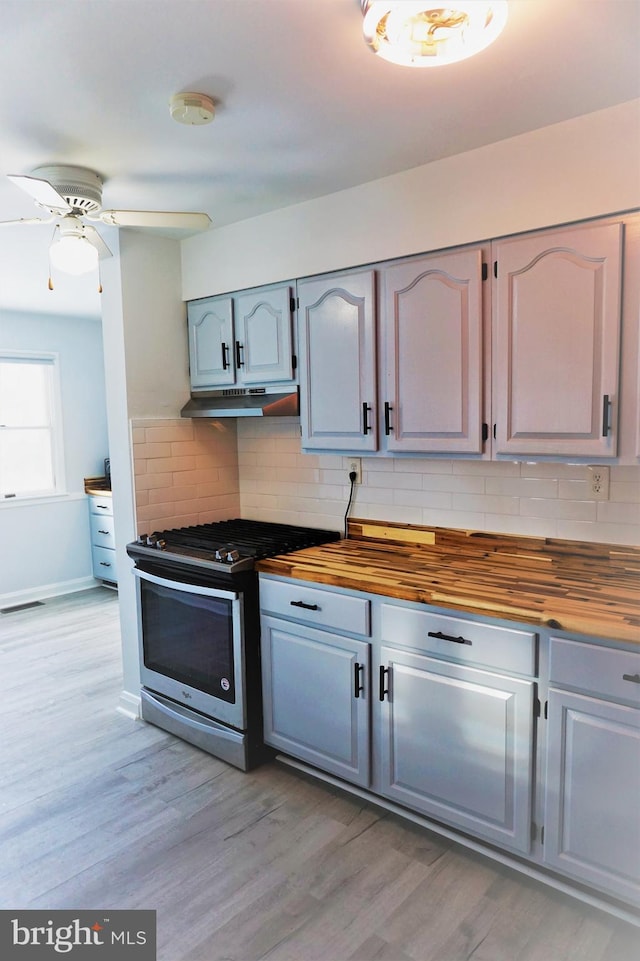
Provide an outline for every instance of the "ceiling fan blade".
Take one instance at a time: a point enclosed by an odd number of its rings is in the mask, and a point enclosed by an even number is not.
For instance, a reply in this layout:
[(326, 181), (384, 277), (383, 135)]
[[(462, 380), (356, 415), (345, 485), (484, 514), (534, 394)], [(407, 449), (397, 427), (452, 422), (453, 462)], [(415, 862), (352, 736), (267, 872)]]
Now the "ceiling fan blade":
[(103, 210), (91, 219), (98, 219), (106, 224), (122, 227), (140, 227), (181, 229), (193, 231), (206, 230), (212, 222), (206, 213), (119, 210)]
[(112, 253), (100, 234), (94, 227), (85, 224), (83, 227), (83, 234), (89, 243), (97, 249), (100, 260), (101, 259), (112, 256)]
[(31, 196), (36, 203), (47, 208), (61, 211), (62, 212), (70, 212), (72, 208), (67, 202), (48, 181), (38, 178), (21, 175), (8, 175), (8, 179), (17, 186)]
[(52, 222), (55, 218), (54, 214), (46, 218), (23, 218), (15, 220), (5, 221), (0, 221), (0, 226), (5, 226), (23, 224), (47, 224)]

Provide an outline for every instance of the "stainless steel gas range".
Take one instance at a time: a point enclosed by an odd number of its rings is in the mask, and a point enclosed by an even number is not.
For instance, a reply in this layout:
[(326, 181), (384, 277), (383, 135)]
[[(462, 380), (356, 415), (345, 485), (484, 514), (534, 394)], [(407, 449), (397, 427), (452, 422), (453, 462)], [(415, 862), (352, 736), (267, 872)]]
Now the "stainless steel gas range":
[(262, 739), (262, 711), (258, 582), (255, 561), (341, 538), (339, 532), (241, 519), (236, 519), (142, 535), (126, 549), (135, 564), (140, 651), (142, 718), (246, 771), (269, 756)]

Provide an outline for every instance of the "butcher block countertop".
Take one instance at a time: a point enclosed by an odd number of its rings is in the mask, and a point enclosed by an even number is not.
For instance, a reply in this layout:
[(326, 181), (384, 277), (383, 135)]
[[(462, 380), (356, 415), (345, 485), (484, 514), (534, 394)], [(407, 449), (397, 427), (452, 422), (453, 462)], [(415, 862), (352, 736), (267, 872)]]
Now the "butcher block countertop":
[(472, 531), (422, 527), (356, 519), (349, 521), (347, 539), (260, 561), (256, 567), (260, 572), (366, 592), (475, 614), (524, 622), (546, 628), (640, 644), (640, 548), (554, 539), (503, 535)]

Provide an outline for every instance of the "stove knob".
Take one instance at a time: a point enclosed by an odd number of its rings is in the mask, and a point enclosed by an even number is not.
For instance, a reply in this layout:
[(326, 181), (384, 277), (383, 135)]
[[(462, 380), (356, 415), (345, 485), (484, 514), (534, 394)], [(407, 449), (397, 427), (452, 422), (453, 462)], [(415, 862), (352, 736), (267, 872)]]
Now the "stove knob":
[(156, 545), (156, 549), (161, 550), (165, 550), (166, 548), (166, 541), (161, 538), (157, 540)]
[(155, 548), (157, 543), (158, 538), (156, 534), (152, 534), (147, 536), (147, 546), (152, 547), (150, 548)]
[(226, 562), (231, 563), (238, 561), (240, 558), (240, 554), (238, 550), (232, 549), (227, 552), (226, 557)]
[(148, 535), (145, 533), (143, 533), (138, 535), (137, 542), (139, 545), (143, 545), (145, 546), (147, 545)]
[(218, 548), (215, 552), (215, 559), (218, 561), (222, 561), (226, 560), (226, 550)]

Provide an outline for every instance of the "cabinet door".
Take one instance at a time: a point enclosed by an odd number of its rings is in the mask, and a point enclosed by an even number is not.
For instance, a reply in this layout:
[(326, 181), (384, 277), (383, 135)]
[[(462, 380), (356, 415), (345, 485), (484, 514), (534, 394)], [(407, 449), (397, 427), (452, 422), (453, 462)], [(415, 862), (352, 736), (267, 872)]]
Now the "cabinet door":
[(239, 294), (235, 298), (235, 323), (236, 337), (234, 348), (238, 380), (246, 384), (265, 384), (275, 382), (291, 381), (294, 376), (293, 367), (291, 289), (288, 284), (275, 288), (271, 288)]
[(549, 716), (545, 808), (544, 860), (549, 866), (640, 906), (640, 710), (586, 696), (551, 689), (549, 700)]
[(380, 707), (381, 793), (402, 804), (481, 837), (525, 853), (530, 850), (533, 738), (533, 682), (516, 679), (383, 647), (381, 653), (381, 694), (386, 691)]
[(235, 380), (233, 357), (233, 305), (231, 297), (226, 296), (191, 302), (187, 306), (188, 319), (190, 373), (191, 385), (195, 388), (215, 387), (232, 384)]
[(383, 313), (386, 381), (384, 396), (384, 426), (387, 448), (393, 451), (482, 453), (483, 389), (483, 327), (482, 250), (478, 249), (429, 257), (386, 267), (383, 276)]
[(264, 616), (261, 620), (264, 715), (264, 740), (268, 744), (317, 767), (361, 786), (369, 785), (369, 644), (330, 633)]
[(302, 446), (306, 449), (372, 451), (377, 449), (376, 411), (375, 330), (375, 275), (373, 271), (364, 271), (298, 282), (299, 314)]
[(615, 456), (618, 386), (622, 224), (608, 224), (549, 232), (541, 236), (502, 241), (496, 245), (497, 277), (495, 299), (494, 387), (495, 435), (494, 453), (581, 456)]

